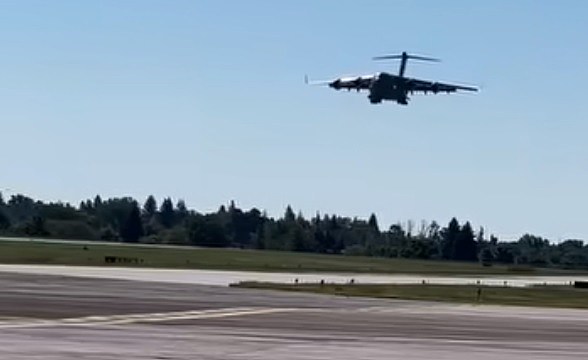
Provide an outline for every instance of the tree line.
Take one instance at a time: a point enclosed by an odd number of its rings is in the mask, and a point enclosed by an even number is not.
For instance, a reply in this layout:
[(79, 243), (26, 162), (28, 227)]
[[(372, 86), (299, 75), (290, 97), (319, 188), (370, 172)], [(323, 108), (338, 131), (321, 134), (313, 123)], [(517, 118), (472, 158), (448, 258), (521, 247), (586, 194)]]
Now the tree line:
[(316, 215), (308, 219), (288, 206), (281, 218), (273, 218), (255, 208), (246, 211), (239, 208), (232, 202), (227, 206), (222, 205), (216, 212), (202, 213), (187, 208), (183, 200), (173, 201), (169, 197), (162, 199), (161, 204), (151, 195), (142, 204), (130, 197), (102, 199), (99, 195), (83, 201), (77, 206), (60, 202), (42, 202), (21, 194), (14, 195), (5, 200), (0, 192), (0, 235), (111, 241), (116, 242), (166, 244), (213, 247), (231, 247), (336, 254), (375, 256), (382, 257), (480, 262), (487, 266), (495, 263), (578, 269), (588, 269), (588, 247), (583, 241), (572, 239), (555, 244), (539, 236), (524, 234), (516, 241), (501, 241), (493, 235), (486, 236), (483, 228), (474, 229), (468, 221), (461, 223), (454, 217), (443, 227), (434, 221), (391, 225), (388, 229), (380, 229), (376, 215), (372, 214), (367, 220), (333, 215)]

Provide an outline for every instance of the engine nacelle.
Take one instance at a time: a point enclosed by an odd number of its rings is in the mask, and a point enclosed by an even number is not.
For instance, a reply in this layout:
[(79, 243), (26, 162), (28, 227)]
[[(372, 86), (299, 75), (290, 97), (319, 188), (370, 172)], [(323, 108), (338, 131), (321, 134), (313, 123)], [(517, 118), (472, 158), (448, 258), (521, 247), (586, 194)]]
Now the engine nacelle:
[(329, 84), (330, 87), (335, 89), (337, 90), (341, 89), (341, 80), (339, 79), (336, 80), (330, 83)]

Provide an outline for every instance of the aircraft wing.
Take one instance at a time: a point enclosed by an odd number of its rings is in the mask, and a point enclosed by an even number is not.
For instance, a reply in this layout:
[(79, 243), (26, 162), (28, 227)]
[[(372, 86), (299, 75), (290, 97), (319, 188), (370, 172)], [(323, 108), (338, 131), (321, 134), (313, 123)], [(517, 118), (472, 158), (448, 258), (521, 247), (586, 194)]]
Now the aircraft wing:
[(408, 91), (417, 92), (431, 92), (436, 93), (441, 92), (445, 92), (449, 93), (459, 91), (457, 90), (470, 91), (478, 91), (477, 88), (459, 85), (450, 84), (439, 82), (433, 82), (424, 80), (414, 79), (408, 79), (406, 83)]
[(337, 90), (341, 89), (354, 90), (360, 91), (361, 90), (368, 90), (376, 77), (373, 75), (364, 75), (366, 76), (349, 77), (339, 78), (335, 80), (328, 83), (329, 86)]

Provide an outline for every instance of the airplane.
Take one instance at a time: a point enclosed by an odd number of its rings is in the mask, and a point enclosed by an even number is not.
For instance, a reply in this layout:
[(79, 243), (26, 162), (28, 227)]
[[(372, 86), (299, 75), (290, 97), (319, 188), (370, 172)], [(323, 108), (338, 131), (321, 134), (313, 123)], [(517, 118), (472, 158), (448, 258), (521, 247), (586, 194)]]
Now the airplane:
[(308, 76), (305, 76), (305, 83), (315, 85), (327, 85), (335, 90), (346, 89), (350, 91), (354, 89), (358, 92), (362, 90), (369, 91), (368, 98), (371, 104), (376, 104), (380, 103), (384, 100), (395, 101), (399, 104), (404, 105), (408, 105), (409, 95), (420, 92), (426, 94), (430, 92), (434, 94), (441, 92), (451, 93), (460, 90), (477, 92), (478, 88), (449, 84), (438, 82), (433, 82), (404, 76), (406, 66), (408, 59), (426, 61), (439, 62), (439, 59), (407, 54), (406, 51), (399, 55), (389, 55), (374, 57), (373, 60), (401, 59), (398, 75), (391, 74), (386, 72), (381, 72), (371, 75), (352, 77), (343, 77), (330, 81), (308, 82)]

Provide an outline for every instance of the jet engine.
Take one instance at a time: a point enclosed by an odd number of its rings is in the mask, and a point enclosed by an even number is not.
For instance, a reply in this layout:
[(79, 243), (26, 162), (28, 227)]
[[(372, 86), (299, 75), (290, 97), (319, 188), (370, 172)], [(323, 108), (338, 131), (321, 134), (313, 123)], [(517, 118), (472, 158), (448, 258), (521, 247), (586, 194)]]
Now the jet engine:
[(340, 84), (341, 86), (341, 81), (342, 80), (338, 79), (334, 81), (330, 83), (329, 82), (329, 86), (337, 90), (339, 90), (341, 88)]

